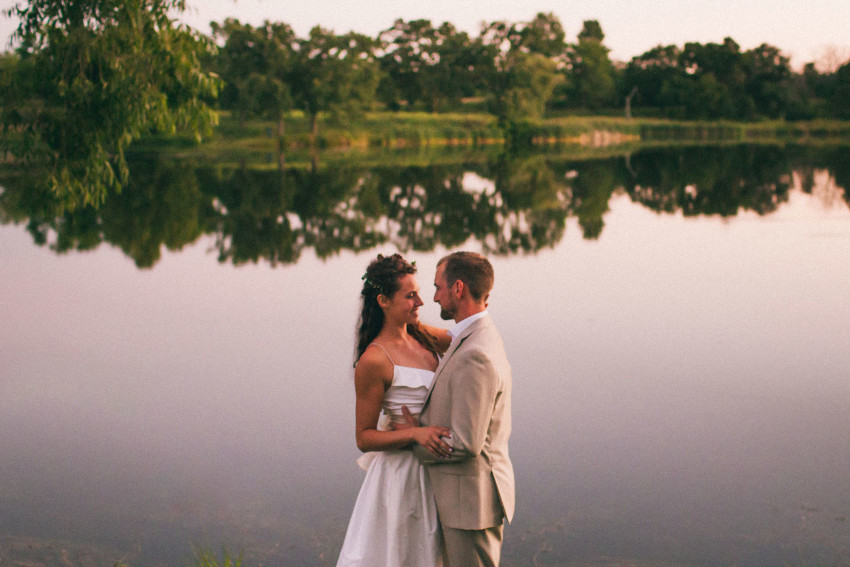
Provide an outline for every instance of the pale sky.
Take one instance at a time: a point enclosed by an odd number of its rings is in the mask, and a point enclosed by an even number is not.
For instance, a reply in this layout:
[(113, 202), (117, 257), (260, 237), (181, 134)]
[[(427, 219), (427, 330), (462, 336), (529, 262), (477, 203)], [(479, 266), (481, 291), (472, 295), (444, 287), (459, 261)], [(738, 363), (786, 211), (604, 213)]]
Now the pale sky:
[[(291, 25), (299, 36), (306, 36), (312, 26), (320, 25), (340, 33), (354, 31), (373, 36), (392, 25), (395, 19), (430, 19), (435, 25), (447, 21), (475, 36), (481, 23), (502, 20), (521, 22), (530, 20), (539, 12), (552, 12), (559, 17), (566, 31), (568, 41), (574, 41), (584, 19), (596, 19), (601, 23), (612, 59), (626, 61), (659, 44), (683, 45), (687, 41), (720, 42), (729, 35), (746, 50), (764, 43), (772, 44), (791, 57), (795, 67), (822, 57), (831, 46), (843, 59), (850, 58), (850, 8), (845, 0), (796, 1), (792, 0), (649, 0), (626, 2), (622, 0), (539, 0), (532, 2), (492, 0), (187, 0), (190, 7), (182, 19), (203, 33), (209, 31), (209, 22), (233, 17), (255, 25), (265, 20), (282, 21)], [(17, 23), (3, 16), (0, 20), (0, 41), (5, 48)], [(15, 3), (11, 0), (0, 0), (0, 5), (5, 9)]]

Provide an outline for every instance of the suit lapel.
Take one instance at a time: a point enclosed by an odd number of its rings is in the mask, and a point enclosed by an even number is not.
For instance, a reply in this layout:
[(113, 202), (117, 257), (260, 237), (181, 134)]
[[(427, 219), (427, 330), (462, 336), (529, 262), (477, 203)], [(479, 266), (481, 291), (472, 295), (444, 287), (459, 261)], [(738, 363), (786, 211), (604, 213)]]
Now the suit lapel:
[(455, 340), (452, 343), (447, 351), (441, 359), (439, 363), (424, 402), (422, 412), (428, 405), (434, 388), (450, 358), (452, 357), (475, 329), (482, 325), (484, 320), (489, 318), (485, 317), (473, 323)]

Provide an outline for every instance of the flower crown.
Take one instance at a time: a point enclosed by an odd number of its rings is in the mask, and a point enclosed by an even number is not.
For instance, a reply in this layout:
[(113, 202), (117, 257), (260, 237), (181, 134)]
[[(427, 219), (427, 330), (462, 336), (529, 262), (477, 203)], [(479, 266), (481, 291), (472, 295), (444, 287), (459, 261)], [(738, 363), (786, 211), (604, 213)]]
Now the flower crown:
[(367, 274), (364, 274), (361, 279), (365, 282), (366, 286), (376, 290), (379, 294), (383, 294), (383, 291), (380, 285), (374, 282), (367, 277)]
[[(368, 278), (368, 273), (364, 273), (364, 274), (361, 278), (365, 283), (366, 286), (371, 288), (375, 290), (380, 294), (386, 295), (381, 285), (373, 281)], [(409, 262), (410, 266), (416, 269), (416, 260)]]

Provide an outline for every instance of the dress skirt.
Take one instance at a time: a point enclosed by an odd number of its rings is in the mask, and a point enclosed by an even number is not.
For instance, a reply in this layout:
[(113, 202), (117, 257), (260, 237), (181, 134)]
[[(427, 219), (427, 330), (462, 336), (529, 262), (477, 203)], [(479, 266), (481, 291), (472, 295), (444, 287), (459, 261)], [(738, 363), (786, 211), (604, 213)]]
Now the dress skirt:
[(442, 565), (440, 553), (441, 535), (433, 494), (424, 468), (409, 450), (395, 450), (367, 454), (371, 461), (354, 507), (338, 562), (336, 567), (437, 567)]

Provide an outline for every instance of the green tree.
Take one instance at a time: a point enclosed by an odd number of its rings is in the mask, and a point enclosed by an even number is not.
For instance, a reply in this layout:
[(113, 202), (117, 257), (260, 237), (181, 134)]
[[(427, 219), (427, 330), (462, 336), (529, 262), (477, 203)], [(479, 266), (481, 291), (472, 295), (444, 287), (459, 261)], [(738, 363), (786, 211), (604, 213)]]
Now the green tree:
[(660, 46), (632, 59), (624, 71), (620, 94), (624, 96), (634, 90), (640, 104), (661, 109), (669, 116), (690, 119), (728, 118), (745, 120), (760, 117), (781, 118), (790, 115), (801, 117), (812, 112), (807, 89), (813, 66), (801, 76), (794, 77), (787, 59), (778, 48), (765, 44), (744, 53), (732, 38), (725, 38), (722, 43), (688, 43), (681, 49), (675, 46)]
[(373, 105), (380, 76), (380, 68), (375, 54), (376, 40), (353, 32), (341, 36), (317, 26), (311, 30), (309, 38), (299, 41), (293, 68), (291, 86), (295, 100), (308, 115), (313, 136), (318, 135), (318, 118), (320, 113), (327, 112), (334, 120), (358, 118)]
[(683, 87), (679, 91), (679, 103), (688, 107), (688, 117), (726, 118), (745, 119), (755, 117), (755, 106), (753, 100), (746, 92), (747, 72), (743, 54), (738, 44), (727, 36), (722, 44), (710, 43), (686, 43), (680, 55), (680, 67), (686, 72), (678, 86), (685, 87), (689, 84), (694, 88), (693, 94)]
[(810, 104), (811, 112), (817, 117), (832, 116), (829, 101), (834, 97), (836, 85), (835, 78), (835, 73), (823, 73), (818, 70), (814, 63), (809, 63), (804, 66), (802, 74), (803, 91)]
[(224, 40), (215, 59), (213, 68), (220, 74), (224, 83), (221, 98), (222, 107), (234, 110), (241, 128), (245, 117), (259, 117), (273, 120), (277, 126), (276, 142), (279, 168), (283, 167), (284, 157), (283, 153), (285, 116), (294, 106), (290, 85), (297, 40), (291, 27), (283, 23), (264, 22), (262, 26), (256, 28), (233, 19), (227, 19), (222, 25), (211, 23), (213, 37)]
[(669, 114), (679, 119), (696, 119), (729, 118), (737, 116), (735, 101), (728, 88), (724, 83), (720, 82), (712, 71), (694, 76), (686, 75), (677, 75), (663, 84), (661, 95), (664, 102), (669, 107)]
[(447, 22), (436, 28), (427, 20), (406, 21), (398, 19), (392, 27), (380, 33), (382, 55), (380, 61), (384, 74), (380, 88), (380, 97), (391, 108), (400, 108), (403, 102), (413, 108), (419, 105), (430, 111), (444, 110), (457, 105), (463, 96), (471, 96), (479, 89), (489, 72), (488, 60), (477, 44), (471, 40), (467, 33), (458, 31), (453, 25)]
[(752, 100), (757, 115), (773, 118), (784, 118), (788, 110), (791, 94), (791, 81), (792, 73), (788, 57), (784, 56), (778, 48), (767, 44), (763, 44), (758, 47), (744, 53), (744, 63), (747, 75), (745, 86), (746, 92)]
[(512, 23), (503, 21), (499, 21), (483, 24), (479, 38), (485, 44), (494, 47), (494, 55), (503, 58), (510, 52), (536, 53), (552, 58), (557, 58), (562, 56), (566, 47), (564, 42), (565, 34), (560, 20), (553, 13), (539, 13), (529, 22)]
[(502, 121), (510, 124), (526, 120), (540, 120), (556, 86), (561, 79), (555, 62), (541, 54), (535, 53), (529, 54), (518, 52), (510, 56), (510, 63), (504, 74), (504, 88), (494, 96), (491, 107)]
[(222, 78), (220, 95), (218, 101), (221, 108), (232, 111), (240, 122), (250, 115), (254, 102), (247, 92), (246, 84), (250, 75), (265, 67), (262, 50), (255, 48), (255, 30), (250, 24), (242, 24), (238, 19), (227, 18), (223, 23), (211, 22), (212, 37), (221, 44), (215, 56), (210, 59), (209, 67)]
[(381, 32), (378, 39), (383, 53), (379, 60), (383, 74), (380, 87), (380, 98), (392, 108), (397, 110), (403, 104), (413, 107), (423, 96), (422, 80), (423, 70), (432, 56), (429, 49), (433, 44), (434, 29), (430, 21), (423, 19), (407, 21), (398, 18), (390, 28)]
[(843, 119), (850, 119), (850, 61), (839, 68), (834, 74), (833, 83), (834, 89), (829, 98), (830, 110), (833, 116)]
[(292, 107), (291, 89), (289, 85), (297, 39), (291, 27), (283, 23), (264, 22), (262, 26), (256, 28), (233, 19), (228, 19), (222, 24), (212, 23), (213, 37), (225, 40), (215, 60), (215, 68), (224, 82), (221, 98), (222, 106), (236, 111), (240, 119), (247, 116), (269, 118), (277, 122), (278, 140), (284, 135), (283, 117)]
[(493, 72), (492, 59), (478, 41), (472, 40), (466, 32), (459, 31), (451, 24), (446, 22), (437, 29), (435, 35), (436, 48), (434, 52), (436, 64), (430, 66), (424, 82), (424, 88), (430, 100), (429, 108), (436, 111), (454, 108), (460, 103), (462, 98), (476, 95), (485, 91), (488, 78)]
[(558, 69), (562, 67), (565, 48), (563, 29), (558, 18), (551, 14), (539, 13), (530, 23), (508, 24), (504, 22), (494, 22), (483, 26), (480, 37), (482, 44), (488, 47), (492, 64), (493, 72), (488, 91), (488, 105), (491, 111), (498, 116), (502, 123), (514, 127), (526, 120), (536, 120), (541, 118), (556, 88), (564, 80)]
[(133, 141), (152, 132), (170, 134), (183, 127), (191, 131), (198, 138), (215, 124), (216, 116), (206, 103), (217, 94), (218, 80), (200, 69), (199, 55), (214, 46), (172, 18), (171, 14), (185, 9), (185, 0), (34, 0), (17, 4), (6, 13), (21, 20), (15, 35), (20, 61), (12, 70), (17, 88), (1, 93), (4, 116), (3, 149), (29, 165), (46, 168), (46, 183), (66, 207), (102, 203), (109, 191), (119, 191), (130, 175), (124, 152)]
[(578, 36), (578, 42), (571, 47), (568, 55), (569, 63), (568, 80), (570, 84), (570, 104), (596, 110), (613, 104), (616, 91), (616, 87), (614, 67), (609, 57), (609, 50), (602, 42), (604, 38), (600, 24), (595, 20), (589, 20), (584, 22), (582, 30)]
[(540, 13), (536, 15), (534, 19), (526, 24), (519, 24), (517, 34), (518, 40), (514, 47), (528, 53), (537, 53), (550, 58), (559, 58), (563, 56), (566, 48), (564, 29), (559, 19), (552, 13)]
[(623, 71), (621, 95), (626, 97), (633, 89), (637, 89), (636, 100), (641, 106), (660, 107), (664, 106), (662, 95), (663, 84), (668, 83), (681, 73), (679, 62), (680, 49), (674, 45), (663, 46), (659, 45), (640, 55), (632, 58)]
[(587, 40), (593, 40), (601, 43), (604, 39), (604, 35), (601, 26), (597, 20), (585, 20), (582, 29), (578, 35), (578, 41)]

